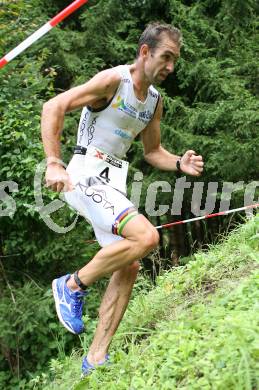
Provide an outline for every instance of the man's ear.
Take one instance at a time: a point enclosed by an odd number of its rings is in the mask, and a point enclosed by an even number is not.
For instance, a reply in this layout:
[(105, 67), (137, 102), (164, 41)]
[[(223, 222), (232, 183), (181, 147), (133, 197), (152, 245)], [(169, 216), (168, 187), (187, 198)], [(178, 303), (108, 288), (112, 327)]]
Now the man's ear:
[(149, 54), (150, 50), (149, 46), (147, 44), (143, 44), (140, 49), (140, 54), (143, 58), (147, 58), (148, 54)]

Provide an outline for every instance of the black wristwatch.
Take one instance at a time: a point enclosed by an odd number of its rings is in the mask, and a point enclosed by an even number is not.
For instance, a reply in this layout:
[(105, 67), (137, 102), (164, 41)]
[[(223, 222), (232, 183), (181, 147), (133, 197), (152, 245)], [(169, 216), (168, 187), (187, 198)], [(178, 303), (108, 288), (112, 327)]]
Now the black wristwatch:
[(183, 170), (182, 172), (180, 164), (181, 162), (181, 158), (177, 160), (176, 163), (176, 167), (178, 172), (183, 173)]

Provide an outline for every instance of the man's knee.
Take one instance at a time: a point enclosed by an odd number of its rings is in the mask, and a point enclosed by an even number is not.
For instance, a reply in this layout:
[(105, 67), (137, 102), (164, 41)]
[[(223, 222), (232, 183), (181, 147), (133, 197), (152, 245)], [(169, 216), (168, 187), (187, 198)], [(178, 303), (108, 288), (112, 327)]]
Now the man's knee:
[(148, 253), (155, 248), (156, 248), (159, 242), (159, 235), (157, 231), (153, 225), (151, 225), (149, 221), (142, 215), (138, 215), (127, 223), (123, 231), (123, 236), (128, 239), (132, 241), (135, 245), (131, 248), (135, 251), (136, 258), (140, 258)]
[(134, 261), (133, 263), (128, 266), (128, 272), (134, 276), (137, 275), (138, 271), (139, 271), (140, 265), (139, 261)]
[(153, 228), (146, 229), (146, 230), (139, 238), (140, 245), (144, 247), (144, 249), (150, 251), (154, 249), (158, 246), (159, 242), (159, 235), (156, 229), (152, 227)]

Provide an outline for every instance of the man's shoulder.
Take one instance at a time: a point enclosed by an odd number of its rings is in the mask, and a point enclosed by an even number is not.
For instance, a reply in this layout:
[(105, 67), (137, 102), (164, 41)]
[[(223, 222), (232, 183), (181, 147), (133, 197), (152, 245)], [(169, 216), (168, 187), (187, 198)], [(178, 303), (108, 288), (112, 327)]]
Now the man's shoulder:
[(150, 85), (149, 89), (149, 93), (151, 97), (152, 96), (154, 99), (158, 100), (158, 99), (160, 95), (159, 91), (152, 85)]
[(119, 83), (120, 83), (122, 76), (121, 77), (121, 72), (119, 71), (119, 67), (113, 67), (101, 71), (96, 75), (99, 79), (103, 81), (107, 84), (111, 85), (115, 85)]

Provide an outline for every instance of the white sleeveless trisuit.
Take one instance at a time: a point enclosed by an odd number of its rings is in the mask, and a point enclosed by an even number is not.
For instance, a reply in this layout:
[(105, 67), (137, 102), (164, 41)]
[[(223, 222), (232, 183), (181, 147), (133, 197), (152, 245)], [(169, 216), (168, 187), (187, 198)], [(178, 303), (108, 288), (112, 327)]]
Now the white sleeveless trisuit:
[(115, 241), (123, 238), (122, 231), (128, 221), (138, 214), (133, 204), (126, 198), (126, 188), (127, 162), (123, 160), (134, 139), (147, 125), (153, 117), (159, 100), (159, 93), (153, 86), (149, 87), (145, 102), (138, 100), (135, 95), (132, 78), (127, 64), (112, 68), (119, 73), (121, 80), (116, 92), (110, 102), (100, 109), (93, 109), (89, 107), (83, 107), (78, 130), (76, 151), (67, 167), (67, 171), (75, 187), (73, 191), (64, 193), (67, 203), (75, 209), (89, 221), (93, 227), (97, 240), (101, 246), (105, 246)]

